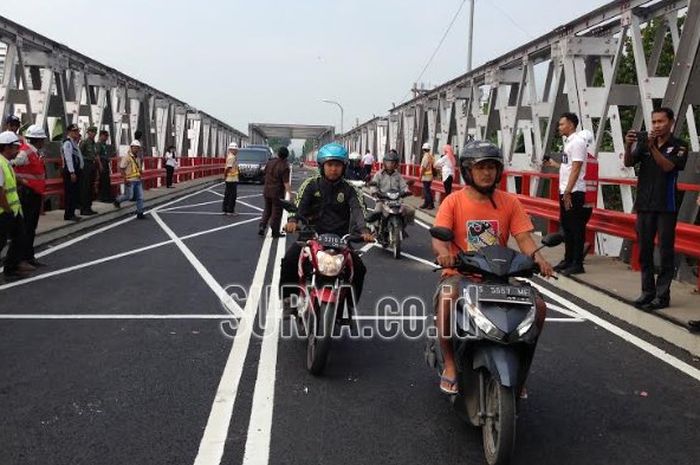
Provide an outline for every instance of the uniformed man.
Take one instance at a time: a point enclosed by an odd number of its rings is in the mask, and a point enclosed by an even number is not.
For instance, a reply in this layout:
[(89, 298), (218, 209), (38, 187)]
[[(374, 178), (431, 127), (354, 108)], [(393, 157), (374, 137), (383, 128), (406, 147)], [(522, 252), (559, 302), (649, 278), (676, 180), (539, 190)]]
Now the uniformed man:
[(98, 140), (95, 145), (97, 154), (99, 161), (99, 190), (98, 197), (99, 201), (111, 203), (114, 199), (111, 190), (111, 162), (108, 149), (107, 142), (109, 138), (109, 133), (105, 130), (101, 130), (99, 133)]
[(16, 174), (10, 164), (10, 160), (14, 159), (19, 151), (20, 143), (19, 137), (12, 131), (0, 132), (0, 252), (4, 248), (9, 238), (11, 242), (4, 261), (4, 275), (6, 280), (27, 277), (29, 272), (36, 268), (23, 260), (25, 235), (21, 203), (18, 195)]
[[(637, 214), (637, 228), (642, 284), (642, 294), (635, 302), (636, 307), (646, 311), (663, 309), (670, 305), (670, 288), (674, 275), (674, 244), (678, 208), (677, 193), (677, 185), (678, 173), (685, 168), (688, 152), (688, 143), (671, 135), (674, 124), (674, 112), (668, 108), (659, 108), (652, 113), (651, 131), (645, 132), (631, 130), (626, 133), (624, 163), (627, 167), (638, 166), (638, 180), (635, 207)], [(654, 240), (658, 233), (661, 271), (655, 281), (654, 266)]]
[(82, 171), (84, 163), (83, 158), (78, 143), (80, 136), (80, 132), (77, 124), (70, 124), (67, 129), (67, 137), (62, 146), (63, 170), (64, 192), (64, 205), (65, 209), (64, 216), (64, 220), (69, 221), (79, 221), (81, 218), (75, 215), (79, 193), (79, 182), (82, 176)]
[(34, 267), (45, 266), (35, 258), (34, 241), (41, 211), (42, 204), (46, 188), (46, 178), (44, 162), (39, 152), (43, 148), (46, 138), (46, 134), (42, 126), (34, 124), (30, 126), (25, 133), (25, 142), (20, 145), (19, 153), (14, 161), (15, 171), (18, 184), (18, 189), (25, 225), (25, 244), (23, 257)]
[(98, 214), (92, 209), (92, 205), (94, 194), (94, 190), (98, 172), (102, 170), (100, 159), (98, 155), (95, 139), (97, 133), (97, 129), (94, 125), (87, 129), (87, 136), (80, 145), (80, 152), (82, 153), (84, 161), (83, 173), (79, 187), (80, 191), (81, 215), (88, 216)]

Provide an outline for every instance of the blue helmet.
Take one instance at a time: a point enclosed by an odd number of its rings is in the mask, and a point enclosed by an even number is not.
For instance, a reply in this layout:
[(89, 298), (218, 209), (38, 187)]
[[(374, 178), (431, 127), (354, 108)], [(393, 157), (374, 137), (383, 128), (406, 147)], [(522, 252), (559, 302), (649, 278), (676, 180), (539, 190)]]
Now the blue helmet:
[(325, 145), (320, 148), (317, 154), (316, 160), (320, 169), (326, 161), (335, 160), (342, 162), (346, 166), (349, 162), (349, 154), (347, 149), (343, 145), (334, 142)]

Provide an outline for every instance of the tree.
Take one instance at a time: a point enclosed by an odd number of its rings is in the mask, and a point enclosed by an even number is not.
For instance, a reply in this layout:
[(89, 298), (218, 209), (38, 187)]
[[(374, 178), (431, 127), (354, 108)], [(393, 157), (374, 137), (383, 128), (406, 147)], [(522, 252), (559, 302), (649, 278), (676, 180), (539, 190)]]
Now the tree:
[(268, 139), (268, 144), (272, 149), (272, 150), (276, 152), (280, 147), (288, 147), (291, 143), (291, 139), (289, 138), (277, 138), (273, 137)]

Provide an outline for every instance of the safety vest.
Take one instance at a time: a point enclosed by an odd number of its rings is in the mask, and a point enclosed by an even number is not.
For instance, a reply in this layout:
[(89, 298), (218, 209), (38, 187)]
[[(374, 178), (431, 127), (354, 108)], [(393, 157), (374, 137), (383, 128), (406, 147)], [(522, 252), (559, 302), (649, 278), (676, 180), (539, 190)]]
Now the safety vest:
[(141, 171), (138, 162), (130, 152), (125, 156), (128, 157), (129, 165), (126, 170), (126, 180), (135, 180), (140, 179), (141, 175)]
[(46, 189), (45, 172), (45, 167), (43, 161), (34, 147), (25, 143), (20, 147), (20, 151), (27, 153), (28, 163), (23, 165), (15, 166), (16, 177), (26, 182), (29, 188), (36, 193), (42, 195), (44, 194)]
[(6, 199), (15, 216), (16, 216), (22, 212), (20, 201), (17, 190), (17, 186), (15, 174), (7, 159), (0, 155), (0, 169), (2, 169), (4, 180), (4, 190)]
[(592, 155), (593, 154), (587, 153), (586, 167), (584, 177), (586, 187), (584, 199), (584, 206), (593, 208), (597, 206), (599, 181), (599, 164), (597, 158)]

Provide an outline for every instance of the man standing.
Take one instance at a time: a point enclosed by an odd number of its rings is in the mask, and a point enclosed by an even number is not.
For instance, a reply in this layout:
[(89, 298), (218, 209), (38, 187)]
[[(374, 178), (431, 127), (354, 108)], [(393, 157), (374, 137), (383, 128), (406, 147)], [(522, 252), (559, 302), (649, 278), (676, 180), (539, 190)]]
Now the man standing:
[(228, 148), (228, 153), (227, 153), (224, 177), (225, 179), (225, 194), (222, 207), (223, 213), (226, 216), (236, 216), (235, 209), (237, 197), (237, 188), (239, 180), (239, 170), (237, 161), (238, 147), (237, 143), (231, 143)]
[(6, 279), (22, 278), (27, 277), (29, 272), (36, 268), (23, 260), (25, 235), (24, 234), (24, 223), (21, 204), (17, 190), (17, 182), (15, 173), (10, 164), (10, 160), (14, 159), (18, 152), (20, 145), (20, 141), (17, 135), (11, 131), (0, 132), (0, 251), (4, 248), (8, 240), (11, 241), (4, 263), (4, 275)]
[(290, 173), (290, 167), (288, 162), (289, 152), (287, 147), (280, 147), (277, 153), (279, 156), (268, 161), (265, 168), (265, 182), (263, 192), (265, 206), (263, 216), (259, 228), (258, 235), (264, 236), (269, 222), (272, 229), (272, 238), (283, 237), (280, 232), (282, 213), (282, 208), (278, 200), (288, 194), (291, 196)]
[(431, 210), (435, 208), (431, 189), (432, 183), (434, 177), (433, 173), (434, 163), (435, 162), (433, 154), (431, 152), (431, 148), (429, 143), (424, 143), (422, 146), (422, 150), (423, 154), (420, 165), (421, 177), (421, 181), (423, 185), (423, 189), (424, 203), (418, 208)]
[(19, 186), (18, 191), (24, 219), (25, 232), (24, 251), (23, 257), (34, 267), (45, 266), (36, 259), (33, 245), (41, 211), (41, 207), (46, 187), (46, 178), (44, 162), (39, 152), (44, 146), (46, 134), (41, 126), (36, 124), (29, 127), (25, 134), (26, 141), (21, 145), (17, 156), (14, 161), (16, 177)]
[(64, 192), (64, 205), (65, 209), (64, 216), (64, 220), (69, 221), (78, 221), (81, 219), (75, 215), (75, 211), (79, 193), (79, 183), (82, 178), (82, 171), (84, 164), (83, 157), (78, 144), (80, 134), (77, 124), (70, 124), (67, 129), (68, 136), (62, 146), (63, 170)]
[(12, 133), (18, 134), (19, 130), (21, 126), (21, 120), (16, 116), (10, 113), (5, 119), (4, 126), (4, 130), (14, 132)]
[(126, 154), (120, 158), (119, 167), (125, 183), (125, 187), (124, 194), (115, 198), (114, 205), (117, 208), (121, 208), (121, 202), (130, 200), (134, 198), (136, 202), (137, 219), (141, 220), (146, 218), (143, 212), (143, 188), (141, 178), (141, 170), (138, 155), (142, 146), (138, 140), (133, 140)]
[(587, 158), (588, 157), (586, 139), (575, 132), (579, 122), (575, 114), (566, 112), (559, 118), (558, 129), (564, 140), (564, 150), (560, 165), (550, 159), (549, 166), (559, 167), (560, 213), (560, 224), (565, 237), (565, 258), (553, 268), (564, 275), (575, 275), (585, 273), (583, 265), (586, 223), (590, 217), (585, 207), (585, 201), (586, 183), (585, 178)]
[(371, 153), (370, 150), (366, 150), (365, 154), (362, 158), (362, 162), (365, 173), (365, 179), (369, 179), (371, 175), (373, 165), (375, 161), (374, 157)]
[[(684, 141), (673, 136), (674, 112), (668, 108), (659, 108), (652, 113), (651, 131), (645, 132), (631, 130), (626, 134), (624, 164), (628, 167), (639, 165), (635, 209), (637, 213), (637, 229), (642, 285), (642, 294), (635, 302), (636, 307), (646, 311), (663, 309), (670, 305), (670, 288), (674, 275), (674, 247), (678, 205), (676, 196), (678, 173), (685, 168), (689, 145)], [(654, 268), (654, 242), (657, 232), (661, 271), (655, 281)], [(631, 147), (636, 143), (633, 151)]]
[(80, 151), (83, 155), (84, 163), (82, 177), (80, 181), (80, 191), (81, 215), (88, 216), (98, 214), (92, 208), (95, 184), (98, 172), (102, 170), (100, 159), (98, 155), (95, 139), (98, 129), (94, 126), (90, 126), (87, 131), (87, 136), (80, 145)]
[(114, 201), (111, 190), (111, 165), (107, 142), (109, 138), (109, 133), (105, 130), (101, 130), (98, 137), (98, 141), (95, 145), (96, 151), (99, 161), (99, 165), (100, 169), (99, 174), (99, 193), (98, 197), (101, 202), (110, 203)]

